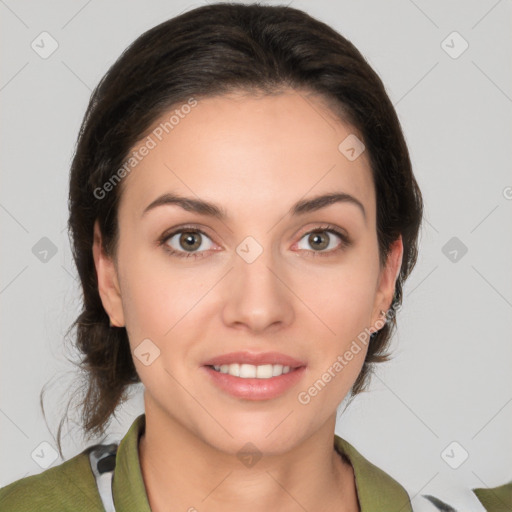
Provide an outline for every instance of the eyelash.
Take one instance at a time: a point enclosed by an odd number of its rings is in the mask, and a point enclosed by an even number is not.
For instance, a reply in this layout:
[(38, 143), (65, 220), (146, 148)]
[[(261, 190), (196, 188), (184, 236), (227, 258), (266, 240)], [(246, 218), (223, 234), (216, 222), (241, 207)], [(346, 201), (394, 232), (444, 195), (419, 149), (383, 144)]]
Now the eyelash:
[[(181, 233), (199, 233), (209, 238), (211, 237), (202, 230), (193, 226), (181, 226), (180, 228), (168, 233), (164, 233), (158, 241), (158, 246), (163, 246), (165, 251), (171, 255), (180, 258), (192, 258), (196, 259), (204, 257), (204, 253), (209, 251), (190, 252), (182, 251), (177, 251), (171, 248), (166, 242), (175, 235)], [(306, 236), (315, 233), (327, 232), (338, 236), (341, 242), (339, 246), (335, 249), (327, 251), (306, 251), (313, 257), (319, 256), (324, 257), (329, 256), (351, 246), (352, 245), (352, 241), (347, 235), (340, 231), (334, 226), (329, 224), (325, 224), (302, 234), (300, 240)]]

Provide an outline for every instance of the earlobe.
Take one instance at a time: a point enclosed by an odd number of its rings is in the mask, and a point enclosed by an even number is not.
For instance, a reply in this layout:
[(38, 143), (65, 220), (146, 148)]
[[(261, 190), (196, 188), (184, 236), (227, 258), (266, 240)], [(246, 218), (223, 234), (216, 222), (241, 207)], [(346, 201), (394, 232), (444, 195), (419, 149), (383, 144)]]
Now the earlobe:
[(110, 325), (118, 327), (124, 326), (124, 315), (120, 290), (117, 273), (113, 259), (104, 252), (100, 227), (97, 219), (94, 225), (93, 245), (92, 249), (97, 278), (99, 294), (104, 308), (110, 318)]

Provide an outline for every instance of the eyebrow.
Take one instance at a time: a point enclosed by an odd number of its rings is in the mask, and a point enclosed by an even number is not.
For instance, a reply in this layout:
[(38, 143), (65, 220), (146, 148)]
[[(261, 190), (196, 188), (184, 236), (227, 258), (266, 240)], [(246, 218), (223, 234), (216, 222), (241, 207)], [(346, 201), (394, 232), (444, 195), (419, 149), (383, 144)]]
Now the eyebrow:
[[(154, 200), (143, 210), (142, 217), (151, 210), (164, 205), (176, 205), (187, 211), (216, 218), (220, 220), (226, 220), (228, 215), (225, 209), (213, 203), (204, 200), (181, 196), (174, 193), (165, 193)], [(336, 203), (343, 203), (352, 204), (358, 207), (366, 222), (366, 212), (363, 204), (356, 198), (349, 194), (341, 192), (336, 192), (316, 196), (312, 198), (301, 200), (294, 204), (290, 209), (288, 213), (294, 216), (316, 211)]]

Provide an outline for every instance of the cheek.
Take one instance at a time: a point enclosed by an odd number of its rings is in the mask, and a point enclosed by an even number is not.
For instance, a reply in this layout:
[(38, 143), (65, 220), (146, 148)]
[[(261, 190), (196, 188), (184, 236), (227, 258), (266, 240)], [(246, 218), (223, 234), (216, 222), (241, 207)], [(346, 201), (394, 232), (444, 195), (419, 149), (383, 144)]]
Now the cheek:
[(313, 275), (304, 272), (302, 276), (297, 276), (298, 292), (305, 302), (324, 324), (326, 330), (345, 340), (349, 337), (355, 336), (363, 329), (370, 326), (378, 278), (378, 261), (365, 261), (365, 257), (359, 258), (355, 255), (352, 261), (345, 261), (338, 266), (333, 266)]
[(173, 268), (161, 257), (151, 257), (147, 251), (125, 250), (121, 271), (123, 307), (127, 329), (130, 335), (130, 341), (134, 343), (145, 338), (164, 340), (166, 335), (200, 297), (201, 288), (191, 285), (190, 278)]
[[(123, 304), (126, 328), (136, 369), (145, 387), (158, 394), (160, 390), (168, 390), (172, 381), (165, 369), (175, 375), (174, 361), (186, 362), (187, 338), (181, 331), (187, 326), (187, 313), (199, 299), (193, 287), (184, 285), (171, 275), (167, 275), (154, 265), (145, 267), (144, 270), (137, 270), (134, 264), (134, 271), (126, 274), (124, 279)], [(125, 270), (129, 270), (128, 264)]]
[(308, 313), (310, 327), (315, 323), (317, 334), (313, 343), (319, 348), (311, 353), (311, 375), (307, 380), (311, 394), (306, 390), (306, 399), (318, 395), (317, 406), (324, 405), (327, 411), (341, 401), (348, 391), (361, 371), (368, 349), (370, 328), (379, 272), (378, 259), (370, 250), (366, 251), (360, 250), (338, 266), (334, 266), (313, 277), (305, 275), (300, 278), (302, 293), (309, 289), (308, 306), (316, 313), (316, 317)]

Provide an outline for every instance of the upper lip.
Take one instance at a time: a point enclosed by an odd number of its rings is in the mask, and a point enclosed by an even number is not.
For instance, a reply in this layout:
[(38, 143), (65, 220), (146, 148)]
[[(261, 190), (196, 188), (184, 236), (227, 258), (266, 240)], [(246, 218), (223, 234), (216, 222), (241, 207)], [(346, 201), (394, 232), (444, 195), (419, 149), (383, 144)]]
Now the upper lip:
[(305, 365), (305, 363), (292, 357), (281, 353), (275, 352), (253, 353), (245, 351), (241, 352), (233, 352), (216, 356), (203, 363), (206, 366), (219, 366), (225, 364), (231, 364), (238, 363), (256, 365), (254, 366), (268, 364), (288, 366), (292, 368), (297, 368)]

